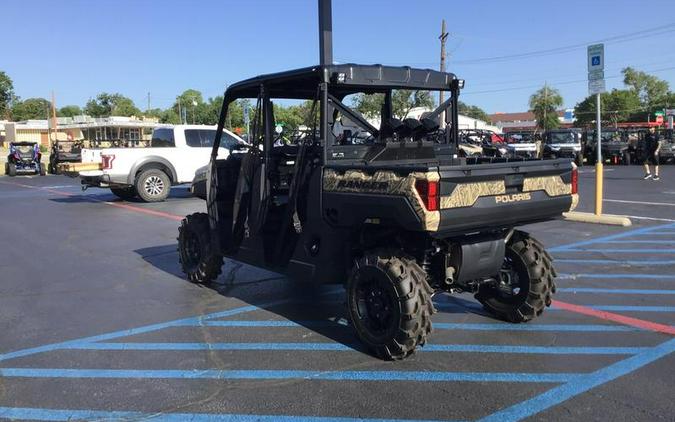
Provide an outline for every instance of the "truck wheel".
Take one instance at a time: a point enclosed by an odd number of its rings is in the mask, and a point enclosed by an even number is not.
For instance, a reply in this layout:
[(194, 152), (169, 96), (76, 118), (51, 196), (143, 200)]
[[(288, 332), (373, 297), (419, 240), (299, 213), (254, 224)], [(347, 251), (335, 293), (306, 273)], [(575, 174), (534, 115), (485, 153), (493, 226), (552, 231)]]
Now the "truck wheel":
[(8, 163), (7, 170), (7, 174), (11, 177), (15, 177), (17, 173), (16, 165), (13, 163)]
[(162, 170), (156, 169), (149, 169), (144, 171), (137, 177), (135, 185), (139, 197), (146, 202), (159, 202), (163, 201), (168, 197), (171, 185), (170, 178)]
[(178, 241), (179, 247), (179, 260), (183, 271), (187, 276), (189, 281), (202, 284), (207, 283), (217, 278), (220, 273), (223, 262), (222, 256), (216, 253), (211, 244), (210, 229), (208, 215), (204, 213), (193, 213), (182, 220), (179, 229)]
[(38, 166), (39, 164), (38, 172), (40, 176), (45, 176), (46, 174), (46, 168), (45, 164), (39, 163)]
[(554, 279), (556, 275), (552, 262), (552, 258), (545, 250), (542, 244), (524, 232), (516, 231), (506, 248), (505, 259), (498, 280), (498, 284), (486, 284), (481, 287), (475, 297), (487, 310), (499, 318), (515, 323), (526, 322), (542, 314), (546, 306), (550, 306), (552, 295), (555, 291)]
[(128, 187), (116, 188), (110, 188), (110, 189), (113, 194), (121, 199), (126, 200), (130, 200), (136, 197), (137, 195), (136, 189), (133, 185)]
[(625, 165), (630, 165), (631, 163), (631, 154), (628, 152), (624, 152), (623, 155), (622, 164)]
[(435, 311), (431, 300), (432, 290), (427, 283), (425, 273), (413, 259), (394, 252), (379, 250), (361, 257), (355, 264), (347, 284), (348, 305), (350, 318), (358, 336), (379, 358), (390, 360), (400, 360), (412, 354), (418, 345), (423, 346), (432, 330), (431, 316)]

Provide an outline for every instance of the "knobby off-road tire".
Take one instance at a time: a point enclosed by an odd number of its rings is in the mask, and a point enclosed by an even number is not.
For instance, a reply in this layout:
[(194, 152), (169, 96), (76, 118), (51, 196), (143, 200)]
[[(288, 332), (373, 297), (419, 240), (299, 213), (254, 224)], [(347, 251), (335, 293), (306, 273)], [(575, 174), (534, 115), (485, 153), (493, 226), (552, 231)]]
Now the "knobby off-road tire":
[(500, 287), (493, 285), (485, 285), (481, 287), (475, 297), (486, 309), (500, 319), (515, 323), (527, 322), (542, 314), (545, 308), (551, 304), (552, 296), (556, 289), (554, 280), (557, 275), (553, 267), (552, 258), (541, 243), (525, 232), (515, 231), (506, 247), (505, 260), (500, 276), (502, 280), (509, 281)]
[(121, 199), (126, 200), (130, 200), (136, 197), (137, 196), (137, 192), (135, 187), (133, 186), (130, 186), (126, 187), (110, 188), (111, 192), (116, 196)]
[(377, 250), (366, 254), (356, 262), (347, 283), (348, 304), (350, 319), (360, 340), (380, 358), (388, 360), (401, 360), (414, 353), (417, 346), (423, 346), (432, 330), (431, 317), (435, 310), (431, 300), (432, 290), (426, 280), (426, 274), (413, 259), (395, 251)]
[(41, 176), (45, 176), (46, 174), (46, 168), (45, 164), (41, 163), (40, 162), (38, 169), (38, 174)]
[(220, 275), (223, 262), (222, 256), (216, 253), (211, 243), (210, 230), (208, 215), (204, 213), (193, 213), (182, 220), (179, 229), (178, 242), (179, 260), (183, 271), (187, 276), (188, 280), (194, 283), (204, 284), (216, 279)]
[(7, 172), (8, 176), (13, 177), (14, 177), (17, 175), (17, 171), (16, 166), (14, 163), (8, 163), (7, 170)]
[(139, 174), (136, 180), (135, 187), (139, 197), (145, 202), (160, 202), (165, 200), (169, 194), (171, 186), (171, 181), (168, 175), (163, 171), (159, 169), (148, 169)]

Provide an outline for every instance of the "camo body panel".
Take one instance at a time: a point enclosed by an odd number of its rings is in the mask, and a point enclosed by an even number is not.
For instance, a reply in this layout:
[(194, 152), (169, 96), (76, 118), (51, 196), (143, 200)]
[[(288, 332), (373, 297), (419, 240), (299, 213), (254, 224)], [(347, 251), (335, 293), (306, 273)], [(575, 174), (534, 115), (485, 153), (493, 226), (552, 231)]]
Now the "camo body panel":
[[(323, 176), (323, 190), (329, 192), (362, 193), (385, 194), (403, 196), (407, 198), (420, 219), (425, 230), (430, 231), (436, 231), (440, 223), (440, 211), (428, 211), (425, 206), (415, 187), (416, 180), (440, 181), (440, 175), (436, 172), (415, 172), (405, 176), (400, 176), (391, 171), (376, 171), (371, 176), (360, 170), (348, 170), (341, 174), (332, 169), (325, 169)], [(346, 182), (352, 184), (344, 184), (340, 187), (340, 182)], [(364, 184), (359, 185), (358, 182), (363, 182)]]
[(543, 190), (550, 196), (554, 196), (571, 195), (571, 185), (564, 182), (560, 176), (545, 176), (543, 177), (539, 177), (525, 178), (523, 186), (523, 192), (530, 192)]

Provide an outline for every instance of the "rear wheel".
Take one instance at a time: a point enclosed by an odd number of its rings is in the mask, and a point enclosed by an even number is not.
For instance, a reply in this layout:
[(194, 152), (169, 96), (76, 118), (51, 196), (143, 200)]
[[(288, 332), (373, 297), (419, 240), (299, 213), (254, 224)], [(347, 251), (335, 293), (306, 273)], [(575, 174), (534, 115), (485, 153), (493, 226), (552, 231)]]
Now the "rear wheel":
[(223, 262), (222, 256), (216, 252), (211, 242), (208, 215), (204, 213), (193, 213), (182, 220), (179, 230), (178, 242), (179, 246), (179, 259), (183, 271), (191, 282), (202, 284), (207, 283), (217, 278), (220, 273)]
[(146, 202), (159, 202), (163, 201), (168, 197), (171, 185), (170, 179), (164, 171), (157, 169), (149, 169), (142, 172), (136, 179), (135, 187), (139, 197)]
[(15, 177), (17, 173), (16, 165), (13, 163), (8, 163), (7, 170), (7, 174), (11, 177)]
[(136, 188), (133, 186), (127, 186), (129, 187), (115, 188), (110, 188), (111, 192), (115, 195), (121, 199), (125, 200), (129, 200), (135, 198), (137, 195)]
[(550, 306), (552, 297), (555, 292), (555, 272), (550, 255), (546, 252), (542, 244), (524, 232), (516, 231), (506, 248), (505, 259), (496, 284), (486, 284), (481, 287), (475, 297), (487, 310), (499, 318), (515, 323), (526, 322), (542, 314), (546, 306)]
[(432, 290), (426, 280), (426, 274), (413, 259), (396, 252), (380, 250), (367, 254), (356, 262), (347, 285), (348, 304), (350, 318), (358, 336), (379, 358), (390, 360), (398, 360), (413, 354), (417, 346), (423, 346), (432, 329), (431, 316), (435, 311), (431, 300)]

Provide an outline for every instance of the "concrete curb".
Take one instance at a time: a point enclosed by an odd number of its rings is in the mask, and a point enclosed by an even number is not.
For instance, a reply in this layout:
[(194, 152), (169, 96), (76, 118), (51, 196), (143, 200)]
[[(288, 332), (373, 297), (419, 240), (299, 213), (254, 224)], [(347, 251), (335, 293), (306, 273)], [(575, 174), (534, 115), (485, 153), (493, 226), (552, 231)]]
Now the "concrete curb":
[(623, 216), (604, 214), (598, 215), (590, 213), (571, 211), (563, 214), (564, 219), (570, 221), (599, 224), (616, 225), (627, 227), (631, 226), (632, 224), (631, 220), (627, 217)]

